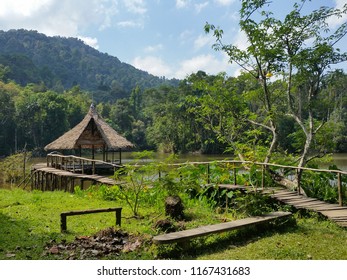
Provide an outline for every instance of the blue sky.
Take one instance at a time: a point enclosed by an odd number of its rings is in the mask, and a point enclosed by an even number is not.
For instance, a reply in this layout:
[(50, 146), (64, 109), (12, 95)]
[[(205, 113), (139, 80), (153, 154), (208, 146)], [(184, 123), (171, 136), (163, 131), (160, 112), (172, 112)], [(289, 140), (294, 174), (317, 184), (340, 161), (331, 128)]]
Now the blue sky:
[[(79, 37), (87, 43), (100, 51), (117, 57), (122, 61), (155, 75), (170, 78), (184, 78), (188, 75), (199, 70), (205, 71), (209, 74), (215, 74), (222, 71), (226, 72), (231, 76), (236, 75), (239, 71), (237, 67), (228, 63), (228, 57), (222, 53), (214, 51), (211, 47), (215, 39), (210, 35), (204, 33), (204, 24), (208, 22), (225, 29), (224, 38), (226, 43), (233, 43), (242, 47), (246, 45), (246, 37), (239, 32), (238, 21), (239, 0), (0, 0), (0, 28), (4, 30), (21, 28), (36, 30), (50, 36), (56, 35), (70, 37)], [(311, 8), (316, 8), (320, 6), (341, 7), (347, 0), (312, 0), (306, 7)], [(277, 5), (276, 12), (283, 13), (290, 10), (293, 0), (274, 0)], [(346, 18), (331, 20), (332, 27), (347, 20)], [(341, 49), (347, 51), (347, 38), (340, 42)]]

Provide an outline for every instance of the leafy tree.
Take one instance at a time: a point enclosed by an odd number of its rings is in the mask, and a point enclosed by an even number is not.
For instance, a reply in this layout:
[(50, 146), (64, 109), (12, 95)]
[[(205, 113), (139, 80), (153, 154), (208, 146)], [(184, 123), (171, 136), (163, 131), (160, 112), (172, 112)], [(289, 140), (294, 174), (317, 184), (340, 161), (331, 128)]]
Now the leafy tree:
[(311, 159), (309, 155), (312, 150), (312, 145), (316, 136), (326, 121), (326, 114), (317, 114), (315, 108), (322, 92), (322, 80), (330, 65), (345, 61), (347, 56), (333, 46), (347, 33), (347, 23), (342, 25), (331, 33), (327, 22), (329, 18), (345, 14), (347, 10), (347, 4), (340, 10), (326, 7), (322, 7), (306, 15), (302, 13), (303, 7), (308, 1), (299, 1), (294, 4), (293, 10), (286, 15), (283, 20), (276, 18), (271, 12), (264, 10), (272, 4), (264, 0), (243, 0), (240, 12), (240, 27), (247, 37), (249, 45), (246, 49), (241, 49), (234, 45), (226, 45), (222, 42), (223, 30), (207, 23), (205, 27), (206, 32), (213, 32), (216, 39), (215, 49), (226, 52), (229, 56), (231, 61), (236, 63), (257, 80), (262, 85), (264, 105), (264, 122), (258, 123), (261, 127), (267, 128), (273, 136), (265, 162), (269, 160), (278, 140), (278, 124), (276, 120), (278, 113), (273, 96), (273, 91), (270, 90), (271, 76), (282, 78), (286, 87), (282, 92), (282, 97), (286, 99), (287, 115), (293, 118), (302, 131), (304, 139), (298, 166), (302, 167)]
[(15, 145), (14, 136), (15, 132), (14, 119), (15, 106), (14, 105), (13, 97), (8, 90), (9, 86), (1, 82), (0, 83), (0, 140), (0, 155), (6, 154), (10, 153), (10, 151), (14, 152), (14, 143)]

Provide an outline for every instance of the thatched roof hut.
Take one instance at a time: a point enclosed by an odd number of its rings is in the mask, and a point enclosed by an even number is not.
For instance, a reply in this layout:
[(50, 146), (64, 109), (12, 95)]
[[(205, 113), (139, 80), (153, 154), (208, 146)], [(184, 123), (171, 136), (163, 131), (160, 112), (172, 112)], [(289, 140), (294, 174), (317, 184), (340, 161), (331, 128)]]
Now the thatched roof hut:
[(82, 121), (73, 128), (49, 144), (44, 147), (45, 151), (54, 150), (92, 149), (94, 159), (94, 149), (112, 150), (126, 150), (135, 146), (125, 138), (117, 133), (114, 129), (103, 120), (96, 111), (95, 106), (92, 104), (89, 111)]

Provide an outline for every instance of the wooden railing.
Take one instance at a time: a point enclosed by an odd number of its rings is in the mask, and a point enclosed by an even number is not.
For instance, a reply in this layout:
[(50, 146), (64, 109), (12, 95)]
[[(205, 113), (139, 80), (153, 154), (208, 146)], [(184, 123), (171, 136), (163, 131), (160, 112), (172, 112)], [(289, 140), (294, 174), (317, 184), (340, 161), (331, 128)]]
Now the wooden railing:
[[(169, 164), (175, 166), (181, 166), (186, 164), (197, 165), (206, 165), (207, 178), (207, 182), (210, 183), (211, 171), (210, 164), (227, 164), (232, 165), (233, 184), (238, 185), (237, 176), (238, 170), (242, 168), (245, 170), (251, 166), (256, 166), (261, 169), (261, 183), (258, 187), (265, 188), (265, 175), (269, 170), (270, 167), (279, 168), (286, 170), (294, 170), (294, 176), (300, 171), (298, 170), (336, 174), (337, 179), (336, 181), (338, 193), (338, 201), (340, 206), (342, 206), (344, 202), (344, 196), (342, 184), (342, 176), (347, 176), (347, 171), (335, 170), (319, 169), (284, 165), (269, 163), (247, 161), (229, 160), (224, 160), (220, 161), (197, 162), (179, 163)], [(92, 174), (95, 174), (96, 164), (104, 165), (114, 169), (114, 171), (122, 166), (116, 163), (101, 161), (102, 160), (89, 159), (70, 155), (66, 156), (58, 154), (47, 154), (47, 167), (51, 167), (64, 170), (67, 170), (74, 173), (78, 172), (84, 174), (87, 164), (90, 169), (91, 167)], [(297, 191), (300, 193), (301, 187), (301, 182), (295, 182)], [(159, 170), (159, 177), (163, 176)]]
[(115, 170), (121, 167), (118, 163), (110, 162), (106, 162), (101, 160), (89, 159), (81, 157), (70, 155), (67, 156), (59, 154), (53, 153), (47, 154), (47, 167), (50, 167), (63, 170), (69, 171), (75, 173), (80, 173), (84, 174), (87, 168), (91, 170), (92, 174), (95, 174), (97, 166), (105, 166), (111, 168)]
[[(233, 177), (233, 183), (237, 186), (237, 177), (238, 169), (242, 168), (246, 169), (251, 166), (257, 166), (261, 167), (261, 182), (260, 186), (263, 190), (265, 186), (265, 174), (268, 170), (269, 167), (282, 168), (280, 169), (286, 170), (290, 169), (295, 171), (295, 174), (297, 174), (299, 170), (306, 171), (320, 172), (325, 173), (336, 174), (337, 178), (338, 201), (340, 206), (343, 206), (344, 200), (344, 195), (342, 185), (342, 176), (347, 176), (347, 171), (336, 170), (320, 169), (284, 165), (268, 163), (256, 162), (248, 161), (226, 160), (221, 161), (197, 162), (189, 162), (189, 164), (196, 165), (206, 165), (207, 175), (207, 180), (210, 184), (210, 177), (211, 173), (210, 164), (229, 164), (233, 165), (232, 171)], [(301, 181), (296, 182), (296, 189), (300, 194), (301, 187)], [(181, 166), (188, 163), (176, 163), (172, 166)]]

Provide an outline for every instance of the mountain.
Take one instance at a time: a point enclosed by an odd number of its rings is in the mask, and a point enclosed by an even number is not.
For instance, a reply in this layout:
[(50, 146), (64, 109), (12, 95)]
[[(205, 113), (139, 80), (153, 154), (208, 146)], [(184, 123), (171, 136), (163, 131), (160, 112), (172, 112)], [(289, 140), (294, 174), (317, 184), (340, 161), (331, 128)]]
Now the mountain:
[(107, 101), (130, 96), (131, 91), (137, 86), (141, 88), (150, 88), (159, 86), (163, 84), (178, 85), (179, 80), (174, 79), (170, 80), (152, 75), (120, 61), (117, 57), (111, 56), (106, 53), (102, 53), (87, 45), (82, 40), (75, 38), (68, 38), (56, 36), (49, 37), (36, 31), (21, 30), (0, 31), (0, 64), (7, 66), (11, 69), (7, 74), (6, 78), (13, 80), (22, 85), (30, 83), (43, 83), (49, 88), (59, 92), (77, 85), (83, 90), (93, 92), (96, 101)]

